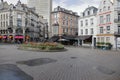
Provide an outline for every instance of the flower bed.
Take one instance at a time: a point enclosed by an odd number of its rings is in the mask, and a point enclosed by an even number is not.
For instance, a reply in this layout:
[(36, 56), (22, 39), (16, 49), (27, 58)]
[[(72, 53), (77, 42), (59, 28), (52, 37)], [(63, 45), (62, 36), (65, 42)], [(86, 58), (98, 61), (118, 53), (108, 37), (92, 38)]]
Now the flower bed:
[(31, 43), (26, 43), (21, 45), (19, 48), (22, 49), (32, 50), (36, 50), (39, 51), (37, 50), (42, 51), (59, 51), (64, 50), (64, 46), (60, 44), (56, 43), (52, 43), (54, 42), (50, 43), (46, 42), (47, 43), (37, 43), (29, 42)]

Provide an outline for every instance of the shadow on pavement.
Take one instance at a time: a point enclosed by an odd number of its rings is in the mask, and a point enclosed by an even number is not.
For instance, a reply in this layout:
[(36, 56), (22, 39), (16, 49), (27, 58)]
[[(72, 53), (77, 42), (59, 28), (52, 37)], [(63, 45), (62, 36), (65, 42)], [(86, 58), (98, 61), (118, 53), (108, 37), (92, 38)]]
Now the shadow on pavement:
[(53, 59), (47, 58), (38, 58), (40, 59), (36, 59), (25, 61), (20, 61), (16, 63), (20, 64), (24, 64), (30, 66), (36, 66), (46, 64), (55, 62), (58, 61)]
[(4, 65), (0, 65), (0, 80), (33, 80), (33, 78), (32, 77), (28, 75), (17, 67), (16, 65), (10, 64), (2, 64)]

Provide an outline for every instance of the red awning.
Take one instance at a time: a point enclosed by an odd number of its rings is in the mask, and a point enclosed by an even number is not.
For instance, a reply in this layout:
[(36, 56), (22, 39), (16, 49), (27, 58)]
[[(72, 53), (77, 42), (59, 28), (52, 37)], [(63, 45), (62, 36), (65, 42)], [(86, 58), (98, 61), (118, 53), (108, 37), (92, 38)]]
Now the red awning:
[(15, 36), (15, 39), (23, 39), (25, 37), (23, 36)]
[(6, 36), (1, 37), (4, 39), (5, 39), (8, 37)]

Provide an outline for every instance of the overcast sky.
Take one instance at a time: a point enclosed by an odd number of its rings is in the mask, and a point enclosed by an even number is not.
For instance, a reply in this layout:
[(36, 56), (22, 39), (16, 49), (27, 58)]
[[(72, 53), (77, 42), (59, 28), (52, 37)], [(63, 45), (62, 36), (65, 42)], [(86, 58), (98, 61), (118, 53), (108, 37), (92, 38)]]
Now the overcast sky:
[[(93, 6), (98, 7), (99, 3), (100, 0), (53, 0), (53, 8), (59, 5), (60, 6), (61, 6), (67, 9), (72, 10), (75, 12), (78, 12), (79, 15), (83, 10), (89, 6)], [(10, 3), (16, 4), (18, 0), (5, 0), (3, 1), (8, 1)], [(27, 4), (27, 0), (21, 0), (21, 2)]]

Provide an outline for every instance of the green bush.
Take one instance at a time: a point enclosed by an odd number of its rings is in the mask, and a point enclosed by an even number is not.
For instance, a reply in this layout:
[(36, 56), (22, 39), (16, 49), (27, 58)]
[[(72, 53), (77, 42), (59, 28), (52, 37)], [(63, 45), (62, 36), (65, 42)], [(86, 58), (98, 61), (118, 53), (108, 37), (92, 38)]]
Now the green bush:
[(97, 48), (101, 49), (110, 50), (112, 48), (112, 44), (110, 43), (101, 42), (97, 42)]

